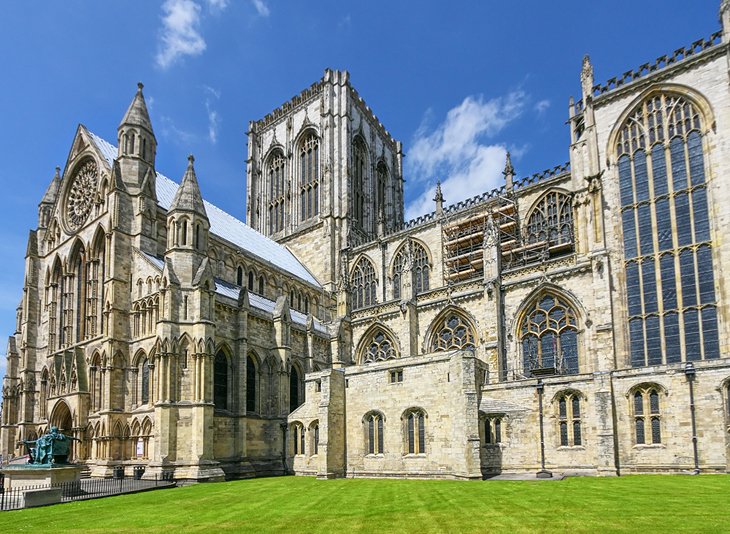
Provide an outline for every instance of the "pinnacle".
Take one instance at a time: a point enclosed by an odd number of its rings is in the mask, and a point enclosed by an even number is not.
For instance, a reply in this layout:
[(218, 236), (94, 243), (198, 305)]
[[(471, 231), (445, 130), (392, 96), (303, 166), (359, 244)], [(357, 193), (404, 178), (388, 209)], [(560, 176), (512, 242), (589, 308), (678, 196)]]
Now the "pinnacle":
[(127, 124), (141, 127), (152, 133), (153, 133), (151, 122), (142, 90), (144, 86), (140, 81), (137, 85), (137, 91), (133, 99), (120, 124), (120, 126)]
[(192, 211), (207, 217), (207, 213), (205, 208), (194, 168), (194, 157), (192, 154), (188, 156), (188, 165), (179, 187), (173, 200), (170, 211), (179, 210)]

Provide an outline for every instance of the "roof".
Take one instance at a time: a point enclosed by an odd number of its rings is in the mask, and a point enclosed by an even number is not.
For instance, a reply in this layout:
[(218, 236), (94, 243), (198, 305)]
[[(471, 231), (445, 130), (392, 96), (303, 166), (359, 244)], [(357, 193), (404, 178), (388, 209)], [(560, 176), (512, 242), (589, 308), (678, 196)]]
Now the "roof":
[(142, 83), (138, 83), (138, 89), (133, 100), (119, 125), (129, 124), (141, 126), (151, 133), (153, 132), (149, 116), (144, 97), (142, 91), (143, 87)]
[[(228, 241), (246, 252), (283, 270), (298, 278), (316, 286), (322, 287), (316, 279), (296, 257), (286, 248), (253, 229), (241, 221), (209, 202), (204, 200), (204, 205), (210, 224), (210, 233)], [(156, 191), (159, 206), (169, 211), (179, 187), (178, 183), (157, 172)], [(117, 148), (105, 140), (91, 132), (88, 133), (111, 167), (118, 154)]]
[[(273, 314), (276, 304), (275, 302), (263, 296), (249, 291), (248, 295), (249, 299), (249, 303), (251, 307), (265, 312), (269, 314)], [(236, 300), (238, 300), (241, 287), (215, 277), (216, 289), (216, 293), (223, 296)], [(290, 315), (293, 323), (305, 326), (307, 325), (307, 315), (301, 312), (290, 309)], [(328, 330), (318, 319), (314, 318), (313, 321), (314, 330), (323, 333), (327, 334)]]

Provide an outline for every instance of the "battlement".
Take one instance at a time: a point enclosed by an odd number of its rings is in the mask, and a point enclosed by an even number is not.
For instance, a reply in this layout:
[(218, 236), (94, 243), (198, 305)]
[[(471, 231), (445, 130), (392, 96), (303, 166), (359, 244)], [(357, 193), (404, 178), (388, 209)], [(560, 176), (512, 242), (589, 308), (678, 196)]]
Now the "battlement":
[[(504, 185), (448, 206), (444, 210), (444, 214), (451, 215), (474, 207), (496, 198), (504, 197), (507, 192)], [(570, 162), (565, 163), (522, 178), (514, 183), (514, 190), (525, 188), (534, 184), (542, 182), (555, 177), (564, 175), (570, 173)], [(423, 224), (430, 222), (436, 218), (436, 212), (434, 211), (405, 222), (398, 231), (414, 228)]]
[[(652, 63), (644, 63), (635, 69), (627, 71), (619, 77), (610, 78), (603, 84), (594, 85), (592, 89), (592, 96), (596, 98), (623, 87), (635, 81), (672, 66), (694, 58), (701, 53), (722, 43), (722, 31), (717, 31), (705, 39), (700, 39), (693, 42), (688, 46), (679, 48), (670, 55), (663, 55), (659, 57)], [(576, 114), (582, 113), (584, 106), (583, 99), (576, 101), (574, 110)]]
[(264, 118), (254, 122), (257, 128), (265, 128), (278, 121), (295, 109), (309, 101), (320, 94), (325, 82), (325, 77), (314, 83), (271, 112), (264, 116)]

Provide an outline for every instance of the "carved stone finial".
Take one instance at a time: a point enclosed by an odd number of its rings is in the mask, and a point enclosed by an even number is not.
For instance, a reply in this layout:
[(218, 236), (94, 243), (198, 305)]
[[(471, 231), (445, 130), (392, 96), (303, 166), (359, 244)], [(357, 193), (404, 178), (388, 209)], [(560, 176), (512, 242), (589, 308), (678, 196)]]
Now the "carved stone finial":
[(505, 167), (503, 173), (505, 177), (505, 186), (507, 190), (511, 190), (513, 187), (513, 180), (515, 175), (515, 171), (511, 161), (511, 154), (507, 150), (506, 155)]
[(436, 204), (436, 211), (437, 215), (441, 215), (443, 213), (443, 209), (444, 197), (441, 188), (441, 184), (440, 179), (437, 183), (435, 195), (434, 199), (433, 199)]
[(584, 98), (588, 96), (591, 96), (594, 83), (594, 76), (593, 67), (591, 63), (589, 55), (586, 54), (583, 59), (582, 67), (581, 72), (581, 80), (582, 90)]
[(142, 92), (142, 90), (144, 86), (142, 82), (137, 82), (138, 92)]
[(194, 156), (195, 155), (189, 154), (187, 158), (190, 164), (193, 164), (195, 159)]

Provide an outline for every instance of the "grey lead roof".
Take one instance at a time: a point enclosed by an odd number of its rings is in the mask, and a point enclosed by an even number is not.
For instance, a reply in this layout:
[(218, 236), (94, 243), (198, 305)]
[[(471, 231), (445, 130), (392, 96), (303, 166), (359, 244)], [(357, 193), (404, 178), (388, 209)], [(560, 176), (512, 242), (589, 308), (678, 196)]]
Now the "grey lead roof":
[[(316, 279), (296, 257), (286, 248), (256, 231), (241, 221), (205, 200), (204, 201), (205, 208), (209, 219), (211, 232), (253, 255), (278, 267), (298, 278), (316, 286), (322, 287)], [(168, 212), (179, 186), (177, 183), (158, 172), (156, 182), (156, 191), (159, 205)], [(99, 150), (111, 167), (118, 154), (117, 148), (92, 132), (88, 132)]]

